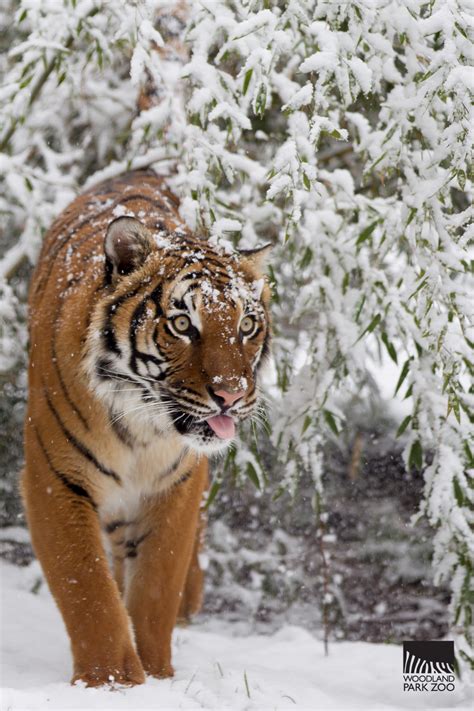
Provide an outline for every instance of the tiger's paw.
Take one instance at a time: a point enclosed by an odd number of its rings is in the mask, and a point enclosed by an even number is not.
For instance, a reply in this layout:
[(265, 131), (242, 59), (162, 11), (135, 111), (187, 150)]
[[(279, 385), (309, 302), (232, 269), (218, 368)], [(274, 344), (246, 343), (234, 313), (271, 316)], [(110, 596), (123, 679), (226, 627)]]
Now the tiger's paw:
[(83, 665), (75, 672), (70, 684), (74, 685), (78, 682), (82, 682), (88, 687), (92, 687), (107, 686), (112, 687), (116, 685), (125, 686), (132, 686), (142, 684), (146, 681), (144, 670), (140, 660), (133, 647), (125, 653), (121, 661), (115, 663), (111, 660), (104, 664), (91, 664)]
[(175, 672), (174, 668), (170, 662), (165, 664), (161, 664), (149, 665), (145, 666), (145, 670), (148, 675), (160, 679), (170, 678), (174, 676)]

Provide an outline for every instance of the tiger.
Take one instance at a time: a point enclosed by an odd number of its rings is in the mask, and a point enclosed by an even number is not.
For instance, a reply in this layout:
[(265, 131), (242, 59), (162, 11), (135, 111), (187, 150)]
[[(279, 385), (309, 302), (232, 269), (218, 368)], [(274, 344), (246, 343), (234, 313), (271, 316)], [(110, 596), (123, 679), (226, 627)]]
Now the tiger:
[(72, 683), (82, 682), (87, 686), (144, 684), (147, 675), (159, 678), (172, 677), (171, 640), (175, 624), (200, 610), (204, 576), (198, 561), (204, 526), (202, 503), (207, 497), (210, 457), (226, 450), (235, 439), (238, 425), (253, 416), (259, 406), (262, 371), (270, 351), (270, 286), (264, 272), (269, 246), (240, 252), (228, 242), (197, 237), (180, 218), (178, 198), (167, 188), (166, 179), (147, 169), (132, 171), (105, 181), (79, 195), (56, 220), (45, 237), (32, 278), (29, 295), (29, 392), (24, 432), (25, 460), (21, 488), (32, 544), (69, 635), (73, 662)]

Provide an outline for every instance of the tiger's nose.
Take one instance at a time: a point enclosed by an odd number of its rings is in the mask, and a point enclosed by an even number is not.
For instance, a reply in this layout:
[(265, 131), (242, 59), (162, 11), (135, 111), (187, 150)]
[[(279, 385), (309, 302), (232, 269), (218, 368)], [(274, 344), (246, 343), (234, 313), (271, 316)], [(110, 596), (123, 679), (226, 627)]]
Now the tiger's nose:
[(241, 390), (234, 392), (230, 392), (224, 389), (218, 390), (208, 387), (209, 393), (216, 403), (221, 407), (229, 408), (236, 402), (242, 398), (245, 394), (245, 390)]

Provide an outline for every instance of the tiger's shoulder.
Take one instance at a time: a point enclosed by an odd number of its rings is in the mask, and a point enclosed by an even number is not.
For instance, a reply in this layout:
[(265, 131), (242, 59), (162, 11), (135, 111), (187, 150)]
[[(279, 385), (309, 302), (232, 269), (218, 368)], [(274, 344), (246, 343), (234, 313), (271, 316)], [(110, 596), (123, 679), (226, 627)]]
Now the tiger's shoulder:
[(139, 218), (144, 225), (158, 234), (162, 233), (189, 237), (189, 233), (178, 212), (179, 200), (168, 189), (163, 178), (148, 170), (126, 172), (118, 177), (106, 180), (94, 186), (76, 198), (55, 221), (46, 234), (30, 287), (30, 310), (34, 310), (38, 303), (47, 293), (47, 298), (64, 298), (74, 291), (88, 291), (92, 294), (103, 286), (105, 257), (104, 240), (108, 226), (116, 218), (129, 215)]

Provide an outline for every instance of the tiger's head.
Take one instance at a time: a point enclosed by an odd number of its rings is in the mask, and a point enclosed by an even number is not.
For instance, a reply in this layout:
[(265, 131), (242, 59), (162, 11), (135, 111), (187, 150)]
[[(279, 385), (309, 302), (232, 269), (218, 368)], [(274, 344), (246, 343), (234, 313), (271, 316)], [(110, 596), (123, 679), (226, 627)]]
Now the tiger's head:
[(187, 446), (201, 452), (210, 453), (224, 449), (234, 438), (237, 424), (255, 413), (258, 403), (259, 374), (268, 354), (270, 341), (269, 288), (262, 274), (262, 263), (269, 247), (239, 253), (181, 234), (153, 233), (134, 217), (121, 217), (110, 223), (105, 240), (107, 294), (97, 304), (92, 320), (88, 341), (88, 362), (94, 388), (109, 409), (112, 422), (132, 422), (157, 433), (178, 432)]

